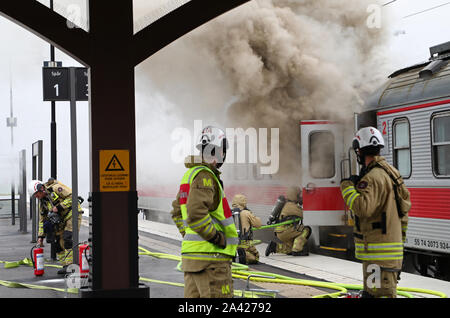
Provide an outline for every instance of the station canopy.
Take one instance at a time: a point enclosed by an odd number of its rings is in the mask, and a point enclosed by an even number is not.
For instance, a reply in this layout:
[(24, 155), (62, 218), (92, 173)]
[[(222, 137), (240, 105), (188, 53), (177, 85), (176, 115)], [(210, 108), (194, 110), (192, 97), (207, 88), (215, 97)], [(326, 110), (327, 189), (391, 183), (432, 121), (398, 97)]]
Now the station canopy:
[[(191, 1), (192, 0), (133, 0), (134, 33), (138, 32), (157, 20), (174, 10)], [(53, 10), (65, 18), (71, 23), (87, 31), (89, 27), (87, 15), (87, 0), (53, 0)], [(49, 7), (50, 0), (35, 0)]]

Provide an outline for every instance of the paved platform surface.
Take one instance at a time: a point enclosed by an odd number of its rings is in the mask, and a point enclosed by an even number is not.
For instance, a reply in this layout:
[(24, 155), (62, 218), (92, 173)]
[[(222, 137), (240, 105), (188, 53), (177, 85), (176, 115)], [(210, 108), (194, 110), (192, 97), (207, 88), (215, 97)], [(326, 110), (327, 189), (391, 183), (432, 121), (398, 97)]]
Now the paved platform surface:
[[(267, 244), (263, 243), (256, 246), (260, 254), (260, 262), (278, 268), (296, 273), (305, 275), (330, 282), (362, 285), (362, 267), (361, 263), (320, 255), (310, 253), (309, 256), (297, 257), (279, 254), (272, 254), (267, 257), (264, 255)], [(408, 273), (402, 273), (398, 286), (403, 287), (416, 288), (439, 291), (444, 293), (450, 298), (450, 282)], [(139, 220), (139, 230), (165, 237), (173, 239), (181, 240), (181, 236), (174, 225), (144, 220)], [(436, 296), (424, 294), (413, 294), (417, 297), (429, 297), (433, 298)]]
[[(264, 254), (267, 244), (262, 243), (256, 246), (260, 253), (260, 264), (251, 266), (250, 270), (275, 273), (301, 279), (333, 282), (345, 284), (362, 284), (362, 267), (360, 263), (314, 254), (304, 257), (298, 257), (276, 254), (265, 258)], [(57, 274), (58, 267), (50, 267), (58, 264), (50, 259), (50, 246), (44, 247), (46, 261), (45, 274), (41, 277), (35, 277), (31, 267), (23, 265), (14, 268), (6, 269), (4, 262), (0, 264), (0, 298), (76, 298), (78, 294), (69, 294), (65, 288), (67, 283), (63, 276)], [(182, 285), (184, 280), (183, 273), (177, 270), (178, 261), (145, 256), (139, 256), (139, 267), (140, 277), (151, 280), (145, 283), (150, 287), (150, 298), (183, 298), (183, 293)], [(181, 247), (181, 237), (175, 225), (139, 219), (139, 245), (153, 252), (159, 252), (179, 256)], [(23, 234), (18, 231), (19, 225), (12, 226), (10, 219), (0, 219), (0, 261), (7, 262), (19, 261), (30, 257), (30, 250), (32, 246), (30, 227), (28, 233)], [(450, 282), (443, 281), (402, 272), (402, 278), (398, 286), (435, 290), (450, 295)], [(270, 288), (254, 282), (250, 287), (257, 288), (275, 289), (279, 291), (278, 296), (282, 298), (309, 298), (315, 295), (327, 293), (324, 289), (301, 286), (290, 286), (278, 284), (273, 284)], [(1, 282), (12, 282), (18, 284), (28, 284), (47, 287), (53, 289), (19, 288), (12, 288), (4, 286)], [(79, 240), (84, 241), (88, 238), (87, 218), (84, 218)], [(242, 290), (246, 289), (246, 282), (235, 279), (235, 289)], [(431, 295), (421, 294), (415, 294), (416, 297), (436, 297)], [(171, 282), (175, 285), (162, 284), (155, 281)]]

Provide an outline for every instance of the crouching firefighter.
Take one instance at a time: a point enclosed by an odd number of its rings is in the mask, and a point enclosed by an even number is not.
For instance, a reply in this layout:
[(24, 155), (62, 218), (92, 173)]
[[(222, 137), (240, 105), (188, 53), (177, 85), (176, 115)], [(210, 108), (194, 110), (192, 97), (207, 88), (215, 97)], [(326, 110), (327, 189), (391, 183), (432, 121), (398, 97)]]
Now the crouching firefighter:
[(181, 268), (184, 273), (184, 298), (232, 298), (234, 293), (231, 269), (231, 263), (235, 256), (239, 240), (233, 217), (224, 192), (219, 170), (225, 160), (228, 143), (224, 131), (215, 127), (208, 126), (202, 130), (195, 147), (201, 151), (201, 157), (192, 156), (186, 157), (185, 164), (187, 170), (182, 179), (177, 198), (172, 203), (173, 209), (171, 213), (174, 221), (183, 237), (181, 252), (182, 264)]
[(244, 264), (257, 264), (259, 261), (259, 253), (254, 245), (252, 228), (258, 228), (262, 226), (261, 219), (253, 214), (247, 207), (247, 199), (245, 195), (238, 194), (233, 197), (232, 204), (232, 212), (235, 219), (235, 224), (237, 224), (240, 242), (237, 250), (239, 263)]
[(356, 153), (358, 162), (362, 165), (360, 176), (352, 176), (341, 181), (341, 189), (343, 198), (351, 212), (355, 224), (354, 229), (355, 253), (356, 258), (362, 260), (364, 288), (362, 297), (374, 298), (382, 297), (395, 298), (399, 276), (402, 267), (403, 255), (403, 244), (405, 240), (408, 221), (408, 212), (411, 206), (410, 195), (398, 170), (387, 163), (384, 157), (380, 156), (380, 151), (384, 146), (384, 140), (381, 134), (376, 128), (368, 127), (358, 130), (353, 141), (353, 147)]
[(272, 253), (282, 253), (295, 256), (309, 256), (307, 241), (311, 234), (311, 227), (303, 225), (303, 211), (301, 207), (301, 202), (302, 202), (300, 193), (301, 189), (298, 187), (291, 187), (287, 189), (286, 198), (280, 196), (270, 218), (268, 223), (272, 223), (276, 224), (290, 221), (294, 221), (289, 224), (281, 224), (274, 229), (275, 235), (283, 243), (276, 243), (275, 241), (271, 241), (266, 248), (265, 255), (268, 256)]
[[(31, 197), (32, 195), (39, 200), (39, 218), (38, 245), (43, 246), (43, 239), (46, 238), (47, 243), (55, 243), (57, 259), (63, 267), (57, 274), (65, 275), (67, 266), (73, 263), (73, 255), (72, 251), (73, 245), (72, 214), (72, 190), (58, 181), (51, 178), (45, 183), (38, 180), (34, 180), (30, 181), (28, 190)], [(83, 211), (80, 205), (83, 199), (79, 196), (78, 201), (78, 230), (80, 228)]]

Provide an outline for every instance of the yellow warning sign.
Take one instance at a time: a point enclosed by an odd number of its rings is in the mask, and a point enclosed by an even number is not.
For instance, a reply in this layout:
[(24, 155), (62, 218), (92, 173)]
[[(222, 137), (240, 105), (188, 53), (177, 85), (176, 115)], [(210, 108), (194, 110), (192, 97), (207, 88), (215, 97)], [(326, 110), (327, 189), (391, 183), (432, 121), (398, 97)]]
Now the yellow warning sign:
[(129, 191), (130, 189), (129, 157), (129, 150), (100, 150), (99, 158), (100, 170), (100, 192), (108, 192)]

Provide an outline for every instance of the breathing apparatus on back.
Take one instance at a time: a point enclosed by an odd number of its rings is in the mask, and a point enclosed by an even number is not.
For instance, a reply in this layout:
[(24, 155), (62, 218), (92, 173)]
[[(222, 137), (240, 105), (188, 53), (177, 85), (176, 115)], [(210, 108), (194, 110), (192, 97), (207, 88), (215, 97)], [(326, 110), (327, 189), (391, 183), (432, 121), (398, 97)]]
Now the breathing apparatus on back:
[(277, 200), (275, 205), (272, 210), (271, 214), (269, 217), (269, 221), (266, 223), (269, 225), (279, 222), (279, 217), (283, 208), (286, 203), (286, 199), (285, 196), (281, 195), (280, 195)]

